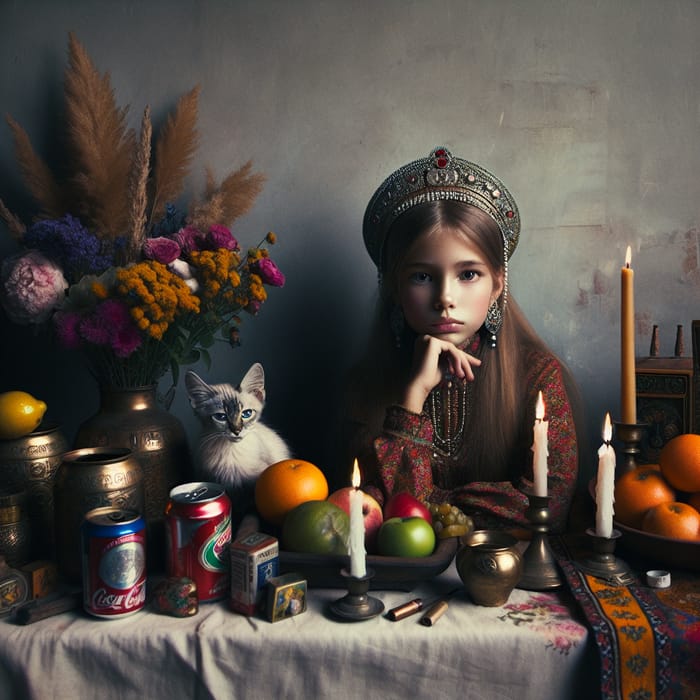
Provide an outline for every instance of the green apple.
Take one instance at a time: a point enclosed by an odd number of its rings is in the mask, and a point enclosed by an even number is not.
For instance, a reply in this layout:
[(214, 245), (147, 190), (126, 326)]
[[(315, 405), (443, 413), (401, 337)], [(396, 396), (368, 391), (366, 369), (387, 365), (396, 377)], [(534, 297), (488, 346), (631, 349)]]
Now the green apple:
[(329, 501), (311, 500), (294, 507), (285, 517), (282, 526), (282, 546), (289, 551), (322, 554), (348, 554), (349, 516), (340, 507)]
[(426, 557), (433, 553), (436, 542), (436, 537), (432, 525), (420, 516), (412, 516), (408, 517), (394, 517), (384, 521), (378, 533), (377, 546), (380, 554), (386, 556), (411, 557)]

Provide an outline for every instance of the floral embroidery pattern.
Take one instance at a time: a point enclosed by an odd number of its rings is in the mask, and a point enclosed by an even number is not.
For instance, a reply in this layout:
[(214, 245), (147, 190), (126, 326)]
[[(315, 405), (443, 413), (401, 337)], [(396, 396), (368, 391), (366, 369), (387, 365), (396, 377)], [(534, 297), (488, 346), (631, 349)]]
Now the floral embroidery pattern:
[(562, 604), (556, 596), (551, 594), (533, 594), (526, 603), (508, 604), (503, 606), (505, 613), (497, 618), (504, 622), (509, 622), (517, 626), (528, 625), (529, 629), (543, 636), (546, 640), (545, 647), (553, 650), (562, 655), (568, 655), (572, 649), (576, 647), (584, 636), (585, 630), (582, 625), (571, 619), (569, 609)]

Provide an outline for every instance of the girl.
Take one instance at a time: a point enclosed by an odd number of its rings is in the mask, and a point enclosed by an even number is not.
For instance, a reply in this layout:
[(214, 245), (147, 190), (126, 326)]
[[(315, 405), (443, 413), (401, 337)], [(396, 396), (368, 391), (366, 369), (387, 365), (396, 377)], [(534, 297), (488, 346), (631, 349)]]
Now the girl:
[(537, 394), (542, 391), (549, 423), (548, 487), (552, 531), (563, 531), (577, 480), (578, 456), (569, 374), (536, 334), (508, 292), (508, 264), (519, 240), (520, 220), (516, 204), (502, 183), (481, 167), (451, 155), (446, 148), (436, 149), (431, 155), (400, 168), (381, 185), (369, 203), (364, 220), (363, 239), (380, 275), (378, 307), (368, 352), (351, 376), (348, 406), (350, 431), (346, 444), (361, 466), (366, 490), (382, 501), (394, 492), (407, 491), (426, 501), (454, 503), (472, 516), (477, 527), (526, 527), (527, 495), (521, 490), (532, 485), (532, 446)]

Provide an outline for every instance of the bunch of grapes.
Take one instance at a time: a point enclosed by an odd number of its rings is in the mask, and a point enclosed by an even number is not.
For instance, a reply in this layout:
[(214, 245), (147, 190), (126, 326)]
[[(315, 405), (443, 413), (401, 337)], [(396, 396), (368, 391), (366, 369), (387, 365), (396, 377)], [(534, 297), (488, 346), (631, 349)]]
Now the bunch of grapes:
[(451, 537), (456, 537), (463, 536), (469, 533), (475, 528), (472, 519), (456, 506), (446, 503), (428, 503), (427, 505), (432, 517), (432, 525), (437, 537), (441, 539)]

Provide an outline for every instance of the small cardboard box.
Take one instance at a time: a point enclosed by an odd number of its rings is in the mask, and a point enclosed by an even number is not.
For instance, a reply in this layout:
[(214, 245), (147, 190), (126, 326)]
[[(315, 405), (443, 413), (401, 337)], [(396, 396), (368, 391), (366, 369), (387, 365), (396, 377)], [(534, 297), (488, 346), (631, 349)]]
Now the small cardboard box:
[(307, 581), (298, 573), (288, 573), (283, 575), (271, 578), (267, 583), (267, 603), (266, 608), (267, 618), (271, 623), (300, 614), (306, 610)]
[(230, 546), (231, 578), (230, 606), (233, 611), (250, 616), (258, 610), (263, 601), (265, 586), (268, 580), (278, 575), (279, 567), (279, 544), (276, 538), (264, 533), (255, 532), (232, 542)]
[(25, 574), (30, 586), (30, 597), (33, 599), (41, 598), (53, 592), (56, 588), (58, 576), (56, 565), (52, 562), (47, 560), (38, 560), (29, 563), (21, 567), (21, 571)]

